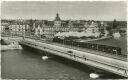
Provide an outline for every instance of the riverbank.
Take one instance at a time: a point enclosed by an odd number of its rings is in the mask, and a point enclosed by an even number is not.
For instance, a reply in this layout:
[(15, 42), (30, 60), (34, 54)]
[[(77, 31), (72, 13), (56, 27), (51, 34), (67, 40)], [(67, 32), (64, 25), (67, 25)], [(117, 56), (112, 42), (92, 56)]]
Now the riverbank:
[[(22, 49), (21, 45), (19, 45), (19, 42), (21, 39), (19, 37), (18, 38), (11, 38), (11, 37), (2, 37), (2, 39), (1, 39), (1, 51), (3, 51), (3, 50), (14, 50), (14, 49)], [(6, 45), (3, 45), (3, 43), (6, 43)], [(2, 42), (4, 42), (2, 43)]]
[(1, 51), (6, 50), (11, 50), (18, 49), (22, 49), (21, 45), (17, 44), (19, 43), (13, 42), (15, 43), (12, 43), (8, 45), (1, 45)]

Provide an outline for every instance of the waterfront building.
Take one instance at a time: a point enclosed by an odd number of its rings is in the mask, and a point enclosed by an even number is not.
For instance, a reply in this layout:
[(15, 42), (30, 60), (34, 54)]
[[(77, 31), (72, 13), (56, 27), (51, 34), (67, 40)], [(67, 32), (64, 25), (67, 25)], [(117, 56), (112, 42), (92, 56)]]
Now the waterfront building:
[[(10, 31), (12, 36), (15, 35), (19, 36), (23, 36), (25, 34), (27, 36), (31, 36), (29, 35), (41, 37), (53, 38), (55, 34), (63, 32), (87, 32), (92, 33), (104, 31), (106, 28), (105, 29), (105, 24), (101, 22), (101, 23), (97, 21), (91, 20), (85, 21), (87, 20), (62, 20), (57, 12), (55, 19), (53, 21), (43, 20), (31, 20), (33, 19), (27, 20), (15, 20), (10, 23), (9, 28)], [(2, 29), (4, 29), (3, 27)]]
[[(55, 19), (53, 21), (43, 20), (41, 21), (43, 22), (41, 22), (40, 21), (33, 23), (38, 25), (34, 25), (33, 26), (35, 29), (35, 35), (41, 36), (42, 35), (46, 36), (48, 38), (53, 38), (55, 34), (57, 34), (59, 32), (69, 32), (69, 31), (73, 32), (80, 31), (80, 32), (85, 30), (87, 28), (88, 24), (86, 22), (86, 25), (84, 19), (83, 21), (81, 20), (74, 20), (76, 21), (70, 20), (61, 20), (61, 19), (58, 13), (57, 12)], [(35, 26), (39, 25), (40, 26), (36, 27)], [(39, 24), (36, 23), (40, 22)]]
[(1, 33), (4, 33), (6, 29), (9, 25), (6, 23), (2, 23), (1, 26)]
[(24, 22), (16, 22), (18, 21), (11, 23), (11, 25), (9, 25), (9, 29), (11, 33), (11, 36), (22, 36), (26, 33), (24, 32), (27, 32), (29, 26), (27, 26), (29, 25)]
[(4, 35), (2, 34), (7, 35), (11, 34), (10, 33), (9, 27), (10, 23), (7, 21), (1, 21), (1, 34)]
[(43, 34), (43, 25), (42, 21), (36, 21), (34, 24), (35, 31), (35, 35), (38, 36), (44, 35)]

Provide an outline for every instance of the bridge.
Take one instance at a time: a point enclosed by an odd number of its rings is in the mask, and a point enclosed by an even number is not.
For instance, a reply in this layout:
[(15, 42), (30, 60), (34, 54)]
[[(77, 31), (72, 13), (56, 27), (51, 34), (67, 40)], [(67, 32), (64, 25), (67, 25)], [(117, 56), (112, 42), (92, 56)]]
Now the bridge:
[(51, 42), (49, 42), (45, 40), (39, 40), (28, 38), (24, 38), (23, 40), (19, 42), (23, 47), (29, 47), (44, 51), (49, 52), (51, 54), (59, 56), (75, 61), (79, 62), (86, 65), (92, 66), (97, 68), (102, 69), (109, 72), (116, 74), (121, 76), (128, 77), (128, 70), (127, 63), (128, 65), (127, 59), (126, 57), (116, 56), (107, 55), (106, 53), (106, 55), (102, 54), (101, 56), (100, 52), (95, 51), (91, 50), (93, 51), (86, 50), (88, 49), (83, 49), (75, 47), (70, 46), (57, 43)]

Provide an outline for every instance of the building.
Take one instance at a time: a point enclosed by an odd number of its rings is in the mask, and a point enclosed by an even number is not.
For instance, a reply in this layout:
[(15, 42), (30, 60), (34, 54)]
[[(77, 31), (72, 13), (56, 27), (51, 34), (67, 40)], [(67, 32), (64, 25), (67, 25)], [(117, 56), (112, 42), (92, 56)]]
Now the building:
[(99, 29), (98, 24), (93, 21), (92, 21), (90, 25), (87, 27), (86, 32), (91, 34), (92, 33), (100, 32), (99, 31)]
[(57, 27), (61, 27), (61, 20), (58, 13), (57, 12), (54, 22), (54, 26)]
[[(82, 32), (86, 31), (84, 32), (94, 33), (100, 31), (104, 31), (104, 22), (103, 24), (97, 21), (89, 20), (88, 21), (84, 20), (62, 20), (57, 12), (55, 19), (53, 21), (43, 20), (31, 20), (33, 19), (29, 20), (15, 20), (11, 21), (9, 26), (8, 27), (10, 32), (12, 36), (25, 36), (23, 35), (30, 36), (36, 36), (40, 37), (53, 38), (55, 34), (63, 32)], [(3, 27), (2, 26), (2, 31), (5, 31)]]
[(52, 21), (44, 20), (35, 22), (33, 26), (34, 29), (35, 27), (35, 35), (40, 36), (42, 35), (48, 38), (53, 38), (55, 34), (63, 32), (81, 32), (86, 31), (84, 32), (94, 33), (98, 32), (103, 29), (104, 32), (104, 22), (103, 24), (97, 21), (89, 20), (90, 21), (80, 20), (61, 20), (61, 19), (58, 13), (57, 12), (55, 19)]
[(29, 25), (24, 21), (16, 21), (12, 23), (11, 24), (9, 27), (9, 31), (10, 29), (11, 36), (24, 36), (26, 33), (28, 29)]
[(57, 12), (55, 19), (53, 21), (43, 20), (41, 21), (43, 22), (38, 21), (33, 24), (36, 24), (32, 26), (35, 28), (35, 35), (39, 36), (43, 35), (47, 37), (48, 38), (53, 38), (55, 34), (57, 34), (59, 32), (67, 32), (72, 31), (73, 32), (78, 31), (82, 31), (86, 29), (85, 27), (87, 27), (85, 23), (81, 21), (77, 20), (78, 21), (68, 20), (61, 20), (61, 19), (58, 13)]
[(10, 22), (6, 20), (1, 20), (1, 35), (10, 35), (10, 32), (9, 28)]

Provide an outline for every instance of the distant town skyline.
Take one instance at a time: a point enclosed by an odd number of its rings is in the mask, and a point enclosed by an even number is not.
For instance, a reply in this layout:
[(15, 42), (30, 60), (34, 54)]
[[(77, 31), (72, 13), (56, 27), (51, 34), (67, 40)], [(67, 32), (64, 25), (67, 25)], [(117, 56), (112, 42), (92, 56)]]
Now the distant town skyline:
[(6, 2), (2, 2), (1, 7), (1, 18), (4, 19), (33, 19), (50, 20), (54, 20), (56, 13), (59, 13), (62, 20), (67, 20), (71, 19), (78, 20), (96, 20), (107, 21), (111, 21), (115, 19), (119, 21), (126, 21), (127, 19), (127, 12), (126, 7), (127, 9), (126, 2), (122, 1), (113, 2), (111, 1), (96, 1), (92, 2), (86, 1), (75, 1), (71, 2), (71, 1), (66, 2), (58, 1), (59, 2), (55, 1), (54, 2), (50, 1), (49, 2), (43, 1), (15, 1), (11, 2), (7, 1)]

